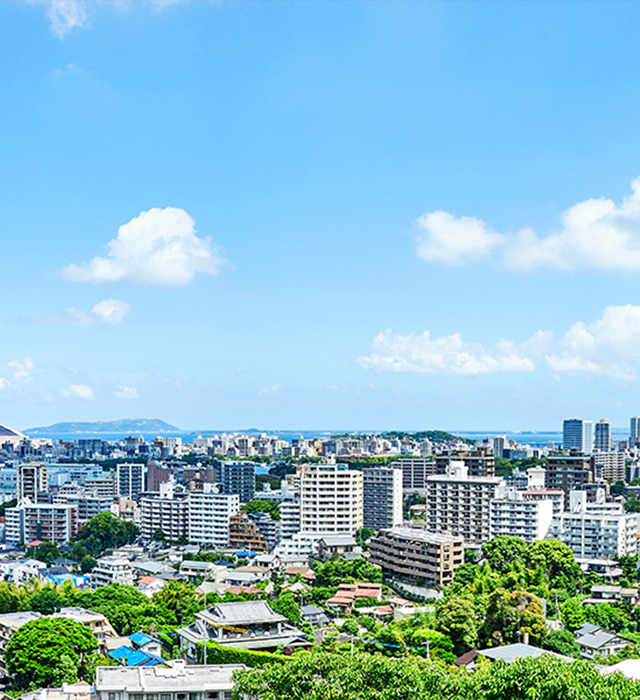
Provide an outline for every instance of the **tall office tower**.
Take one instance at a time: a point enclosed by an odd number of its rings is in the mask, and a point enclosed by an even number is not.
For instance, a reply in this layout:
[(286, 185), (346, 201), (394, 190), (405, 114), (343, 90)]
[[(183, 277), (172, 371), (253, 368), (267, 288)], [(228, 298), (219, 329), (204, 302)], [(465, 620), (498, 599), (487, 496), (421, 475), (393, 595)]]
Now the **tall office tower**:
[(630, 435), (629, 446), (630, 448), (635, 447), (637, 442), (640, 437), (640, 416), (635, 416), (630, 419)]
[(232, 462), (222, 461), (220, 468), (220, 479), (223, 494), (238, 494), (240, 498), (240, 503), (247, 503), (254, 499), (255, 493), (255, 464), (252, 462)]
[(115, 487), (116, 485), (117, 496), (126, 497), (132, 499), (144, 490), (144, 475), (145, 465), (141, 463), (126, 463), (122, 464), (117, 464), (116, 468)]
[(563, 424), (563, 451), (577, 450), (584, 454), (591, 454), (592, 450), (592, 422), (578, 419), (566, 419)]
[(363, 479), (362, 472), (349, 469), (346, 464), (311, 464), (302, 470), (300, 480), (301, 506), (301, 528), (302, 532), (353, 533), (363, 527)]
[(506, 435), (498, 435), (493, 438), (493, 456), (499, 458), (503, 458), (504, 451), (506, 440)]
[(602, 419), (595, 425), (595, 433), (594, 448), (602, 452), (608, 452), (612, 450), (611, 437), (611, 430), (610, 425), (606, 419)]
[(390, 528), (402, 526), (402, 505), (403, 473), (401, 468), (381, 467), (363, 469), (363, 526), (377, 531), (383, 528)]
[(32, 464), (19, 464), (16, 471), (16, 494), (18, 502), (25, 498), (29, 498), (33, 503), (37, 503), (39, 493), (48, 491), (48, 478), (47, 467), (43, 464), (30, 463)]

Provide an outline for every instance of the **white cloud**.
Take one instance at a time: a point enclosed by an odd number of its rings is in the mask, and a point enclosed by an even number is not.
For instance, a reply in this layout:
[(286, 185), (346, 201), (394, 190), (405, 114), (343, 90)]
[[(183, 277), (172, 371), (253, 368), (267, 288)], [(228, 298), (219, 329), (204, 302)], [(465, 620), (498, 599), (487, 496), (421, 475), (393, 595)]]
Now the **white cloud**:
[(416, 223), (419, 232), (417, 236), (417, 253), (420, 258), (430, 262), (439, 262), (452, 265), (456, 265), (471, 262), (487, 255), (496, 247), (504, 244), (504, 236), (492, 231), (479, 219), (472, 217), (463, 217), (457, 218), (451, 214), (444, 211), (435, 211), (421, 216)]
[(221, 256), (219, 250), (211, 244), (210, 239), (199, 238), (195, 231), (195, 222), (187, 212), (180, 208), (168, 207), (164, 209), (154, 208), (144, 212), (119, 228), (117, 237), (108, 243), (109, 251), (107, 257), (96, 257), (82, 265), (68, 265), (63, 271), (64, 277), (72, 281), (102, 283), (123, 282), (133, 284), (164, 286), (185, 285), (198, 272), (216, 275), (226, 262)]
[(562, 213), (560, 229), (541, 237), (530, 228), (524, 228), (513, 235), (493, 232), (482, 220), (471, 217), (457, 217), (442, 211), (427, 213), (418, 219), (417, 255), (424, 260), (448, 264), (463, 264), (496, 254), (503, 265), (511, 269), (551, 268), (568, 270), (579, 269), (614, 269), (634, 271), (640, 270), (640, 177), (631, 182), (632, 192), (619, 205), (607, 198), (590, 199), (577, 203)]
[(0, 391), (10, 388), (10, 382), (4, 377), (0, 377)]
[(374, 337), (370, 353), (356, 360), (364, 368), (378, 371), (459, 375), (477, 375), (501, 372), (519, 372), (532, 371), (539, 365), (559, 374), (582, 375), (599, 375), (625, 381), (637, 379), (635, 367), (640, 363), (640, 306), (607, 306), (601, 317), (592, 323), (576, 322), (558, 339), (550, 331), (538, 331), (524, 343), (519, 344), (503, 339), (490, 350), (478, 343), (463, 341), (459, 333), (432, 339), (428, 331), (421, 335), (397, 335), (388, 330)]
[(103, 322), (112, 325), (122, 323), (124, 316), (130, 311), (130, 304), (121, 300), (111, 299), (106, 299), (99, 302), (93, 307), (92, 312)]
[(463, 341), (459, 333), (438, 338), (432, 338), (427, 330), (421, 335), (397, 335), (388, 330), (379, 334), (374, 338), (370, 354), (357, 359), (358, 364), (367, 369), (374, 369), (380, 371), (422, 373), (436, 373), (460, 375), (476, 375), (507, 371), (531, 371), (536, 367), (531, 359), (520, 354), (515, 345), (509, 341), (500, 341), (493, 350), (487, 350), (480, 344)]
[(34, 364), (30, 357), (26, 357), (22, 360), (14, 360), (9, 362), (8, 365), (14, 371), (13, 376), (14, 380), (21, 382), (28, 382), (32, 380), (31, 372), (34, 368)]
[(85, 385), (71, 385), (66, 389), (62, 390), (61, 395), (65, 398), (78, 398), (86, 400), (94, 400), (94, 394), (93, 389)]
[(65, 37), (69, 32), (76, 28), (82, 27), (87, 21), (86, 3), (79, 0), (49, 0), (48, 15), (50, 22), (50, 27), (52, 32), (61, 39)]
[(136, 399), (140, 398), (136, 387), (121, 386), (116, 388), (113, 395), (120, 399)]
[(261, 396), (276, 396), (282, 394), (283, 387), (277, 383), (270, 387), (265, 387), (259, 392)]

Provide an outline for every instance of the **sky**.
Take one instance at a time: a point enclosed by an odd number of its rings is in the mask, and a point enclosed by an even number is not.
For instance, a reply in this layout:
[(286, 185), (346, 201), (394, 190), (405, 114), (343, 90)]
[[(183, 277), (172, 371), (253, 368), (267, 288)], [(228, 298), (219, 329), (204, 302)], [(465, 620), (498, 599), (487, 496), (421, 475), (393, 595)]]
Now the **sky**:
[(349, 2), (97, 0), (6, 0), (0, 3), (0, 216), (2, 254), (0, 330), (0, 423), (19, 429), (65, 421), (160, 418), (183, 429), (448, 430), (560, 430), (563, 418), (605, 419), (621, 427), (640, 410), (640, 4), (623, 2)]

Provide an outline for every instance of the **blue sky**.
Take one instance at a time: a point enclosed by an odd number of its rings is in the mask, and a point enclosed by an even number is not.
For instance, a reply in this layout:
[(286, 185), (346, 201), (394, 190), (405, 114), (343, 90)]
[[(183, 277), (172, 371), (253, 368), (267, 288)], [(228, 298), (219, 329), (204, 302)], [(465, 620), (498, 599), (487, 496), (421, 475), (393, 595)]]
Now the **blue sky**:
[(565, 417), (606, 418), (619, 427), (640, 412), (640, 177), (640, 6), (633, 3), (243, 2), (37, 1), (0, 3), (0, 129), (3, 267), (0, 362), (0, 422), (20, 429), (65, 420), (159, 417), (187, 429), (555, 429)]

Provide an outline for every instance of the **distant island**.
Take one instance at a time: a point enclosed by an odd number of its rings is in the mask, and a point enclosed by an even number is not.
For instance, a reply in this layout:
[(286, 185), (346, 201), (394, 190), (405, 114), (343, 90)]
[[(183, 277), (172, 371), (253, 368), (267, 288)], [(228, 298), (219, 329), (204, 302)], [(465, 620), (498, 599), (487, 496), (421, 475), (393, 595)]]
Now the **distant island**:
[(30, 436), (57, 434), (80, 434), (85, 433), (89, 434), (112, 433), (156, 433), (181, 432), (179, 428), (159, 419), (122, 419), (111, 421), (81, 422), (62, 422), (47, 426), (35, 427), (22, 432)]

